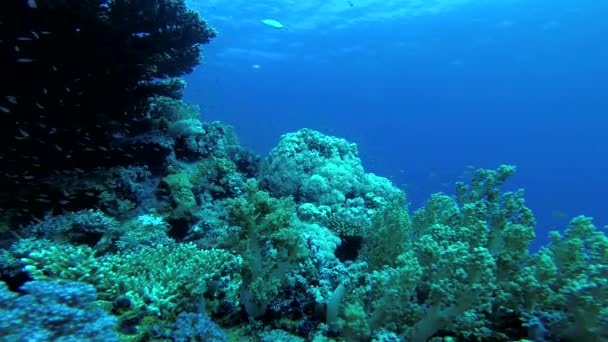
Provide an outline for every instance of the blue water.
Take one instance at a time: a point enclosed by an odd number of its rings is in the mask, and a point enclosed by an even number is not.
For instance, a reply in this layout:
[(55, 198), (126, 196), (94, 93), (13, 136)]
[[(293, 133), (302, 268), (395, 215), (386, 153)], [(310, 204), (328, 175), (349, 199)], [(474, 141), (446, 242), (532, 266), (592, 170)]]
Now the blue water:
[[(221, 120), (235, 127), (243, 144), (264, 155), (276, 144), (281, 134), (307, 127), (357, 142), (365, 169), (389, 178), (406, 191), (413, 208), (420, 207), (431, 192), (452, 192), (454, 181), (465, 179), (473, 167), (494, 168), (503, 163), (516, 164), (519, 171), (506, 188), (525, 188), (527, 202), (537, 216), (539, 243), (546, 242), (546, 231), (564, 228), (571, 217), (582, 214), (594, 217), (597, 226), (608, 225), (608, 138), (608, 33), (608, 2), (595, 0), (571, 1), (540, 0), (512, 1), (304, 1), (240, 1), (191, 2), (219, 32), (219, 36), (205, 49), (205, 63), (189, 76), (186, 100), (201, 105), (204, 120)], [(287, 28), (280, 31), (264, 25), (259, 21), (266, 18), (280, 20)]]

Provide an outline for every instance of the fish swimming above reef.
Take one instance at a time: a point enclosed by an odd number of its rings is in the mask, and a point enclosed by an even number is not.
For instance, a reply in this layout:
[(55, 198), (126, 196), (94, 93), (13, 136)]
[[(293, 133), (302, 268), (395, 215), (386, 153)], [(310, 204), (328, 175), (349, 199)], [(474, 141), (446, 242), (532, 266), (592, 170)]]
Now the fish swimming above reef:
[(265, 25), (276, 29), (286, 29), (286, 27), (280, 22), (276, 20), (272, 19), (264, 19), (260, 21)]

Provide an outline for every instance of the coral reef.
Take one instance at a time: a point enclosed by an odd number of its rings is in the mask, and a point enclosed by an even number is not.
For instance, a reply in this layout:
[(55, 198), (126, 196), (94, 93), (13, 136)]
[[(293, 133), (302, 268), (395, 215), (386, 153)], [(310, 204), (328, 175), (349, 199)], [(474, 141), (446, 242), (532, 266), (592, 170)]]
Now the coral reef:
[(180, 101), (184, 83), (179, 77), (199, 63), (201, 46), (216, 35), (182, 0), (32, 0), (0, 2), (0, 65), (4, 79), (0, 87), (1, 167), (0, 226), (0, 336), (6, 340), (63, 341), (215, 341), (238, 340), (263, 341), (511, 341), (529, 339), (537, 341), (608, 341), (608, 238), (586, 216), (575, 217), (563, 233), (551, 233), (552, 242), (534, 254), (529, 248), (537, 227), (531, 210), (526, 206), (523, 190), (504, 190), (515, 171), (514, 165), (476, 171), (469, 183), (457, 182), (453, 193), (433, 193), (422, 208), (411, 208), (405, 193), (380, 176), (365, 172), (355, 144), (307, 128), (285, 135), (264, 160), (240, 145), (232, 129), (219, 122), (201, 122), (198, 108)]
[(109, 341), (118, 341), (118, 336), (112, 330), (116, 323), (116, 319), (102, 309), (93, 305), (96, 297), (94, 288), (90, 285), (78, 282), (36, 281), (32, 281), (24, 284), (20, 289), (26, 294), (20, 295), (9, 291), (4, 283), (0, 281), (0, 336), (7, 341)]
[(534, 256), (526, 269), (527, 281), (531, 282), (527, 289), (526, 298), (528, 310), (525, 320), (527, 326), (534, 332), (532, 336), (538, 339), (556, 338), (563, 340), (608, 340), (608, 238), (605, 233), (598, 231), (589, 217), (579, 216), (573, 219), (563, 234), (556, 232), (551, 233), (551, 243)]
[(342, 139), (326, 135), (310, 129), (303, 129), (293, 133), (285, 134), (263, 162), (259, 175), (263, 185), (277, 196), (292, 196), (298, 205), (299, 216), (304, 220), (321, 222), (341, 230), (341, 235), (362, 235), (360, 231), (369, 225), (375, 212), (394, 197), (399, 196), (399, 191), (387, 179), (365, 172), (358, 156), (357, 146)]
[(268, 303), (277, 295), (286, 273), (299, 261), (305, 257), (305, 251), (303, 241), (293, 223), (295, 216), (295, 207), (290, 198), (277, 199), (270, 197), (268, 193), (258, 190), (258, 183), (252, 179), (246, 183), (243, 196), (228, 201), (231, 222), (241, 228), (226, 238), (225, 245), (230, 248), (237, 248), (247, 264), (244, 268), (244, 282), (241, 293), (241, 300), (250, 316), (256, 317), (261, 315), (266, 311)]
[(167, 147), (167, 139), (155, 139), (151, 135), (158, 120), (153, 109), (154, 99), (161, 97), (180, 99), (184, 83), (178, 77), (191, 71), (200, 60), (201, 46), (215, 36), (215, 32), (193, 11), (187, 8), (183, 0), (115, 1), (40, 0), (36, 1), (5, 1), (0, 4), (0, 23), (3, 35), (0, 45), (0, 64), (3, 80), (0, 90), (2, 162), (1, 167), (3, 191), (0, 198), (3, 212), (14, 223), (22, 223), (34, 216), (40, 217), (49, 210), (67, 209), (74, 211), (83, 207), (94, 207), (100, 199), (100, 191), (93, 187), (79, 191), (61, 188), (58, 184), (86, 177), (93, 169), (150, 165), (152, 171), (165, 162), (160, 156)]

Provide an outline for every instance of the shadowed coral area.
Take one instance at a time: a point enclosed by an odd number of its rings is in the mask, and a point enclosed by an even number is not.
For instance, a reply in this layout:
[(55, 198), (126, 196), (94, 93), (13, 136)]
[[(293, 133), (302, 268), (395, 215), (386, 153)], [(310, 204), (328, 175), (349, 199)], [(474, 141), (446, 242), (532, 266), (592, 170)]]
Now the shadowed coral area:
[(0, 106), (4, 112), (0, 119), (2, 151), (2, 209), (15, 212), (10, 217), (14, 220), (21, 216), (39, 215), (51, 209), (74, 209), (81, 204), (92, 206), (101, 195), (98, 189), (57, 189), (62, 180), (81, 177), (98, 168), (125, 167), (147, 161), (153, 169), (164, 160), (158, 156), (167, 155), (167, 143), (150, 137), (160, 130), (152, 108), (158, 97), (180, 99), (184, 84), (178, 77), (192, 70), (200, 61), (201, 46), (215, 36), (215, 32), (193, 11), (178, 0), (128, 1), (124, 0), (106, 1), (39, 0), (35, 1), (4, 1), (0, 6), (0, 20), (3, 32), (0, 62), (3, 80), (0, 90), (3, 94)]
[(0, 336), (9, 341), (49, 341), (53, 340), (74, 341), (80, 340), (95, 341), (118, 341), (118, 337), (112, 330), (116, 323), (116, 319), (94, 304), (96, 298), (94, 288), (90, 285), (80, 282), (32, 281), (24, 284), (20, 289), (26, 293), (20, 296), (7, 290), (4, 283), (0, 281), (0, 299), (2, 303), (0, 310)]
[(552, 233), (550, 243), (538, 252), (529, 251), (537, 224), (524, 199), (524, 190), (509, 190), (509, 179), (515, 176), (516, 166), (507, 165), (477, 170), (467, 182), (457, 182), (452, 193), (432, 193), (422, 207), (412, 208), (406, 193), (381, 176), (366, 172), (354, 143), (307, 128), (285, 134), (267, 156), (261, 158), (240, 144), (233, 130), (220, 122), (201, 121), (199, 109), (181, 101), (182, 79), (200, 60), (201, 46), (216, 35), (199, 16), (179, 0), (31, 1), (2, 1), (0, 9), (2, 72), (7, 76), (0, 89), (2, 179), (0, 235), (0, 337), (13, 341), (408, 341), (608, 341), (608, 237), (585, 216), (575, 217), (563, 233)]

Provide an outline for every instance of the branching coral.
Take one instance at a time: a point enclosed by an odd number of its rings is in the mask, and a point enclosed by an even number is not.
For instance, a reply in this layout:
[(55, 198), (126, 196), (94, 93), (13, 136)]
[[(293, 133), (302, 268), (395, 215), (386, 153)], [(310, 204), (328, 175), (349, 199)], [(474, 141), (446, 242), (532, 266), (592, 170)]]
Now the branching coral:
[(53, 243), (45, 240), (21, 240), (11, 248), (14, 254), (20, 257), (26, 271), (36, 280), (72, 280), (86, 282), (96, 287), (101, 299), (113, 301), (123, 294), (129, 299), (133, 307), (151, 314), (167, 317), (172, 317), (182, 310), (196, 310), (200, 307), (207, 307), (212, 313), (219, 304), (219, 299), (237, 304), (242, 262), (241, 258), (223, 250), (200, 250), (193, 244), (180, 244), (169, 246), (157, 246), (114, 255), (96, 256), (94, 251), (89, 247)]
[(193, 244), (179, 244), (175, 246), (158, 246), (153, 249), (147, 249), (113, 258), (113, 263), (110, 276), (115, 282), (118, 288), (117, 292), (127, 296), (136, 308), (145, 307), (147, 312), (153, 313), (163, 317), (171, 317), (182, 311), (194, 311), (205, 308), (212, 312), (217, 308), (219, 299), (238, 305), (238, 292), (241, 282), (240, 275), (243, 260), (239, 257), (223, 250), (200, 250)]

